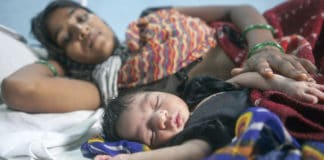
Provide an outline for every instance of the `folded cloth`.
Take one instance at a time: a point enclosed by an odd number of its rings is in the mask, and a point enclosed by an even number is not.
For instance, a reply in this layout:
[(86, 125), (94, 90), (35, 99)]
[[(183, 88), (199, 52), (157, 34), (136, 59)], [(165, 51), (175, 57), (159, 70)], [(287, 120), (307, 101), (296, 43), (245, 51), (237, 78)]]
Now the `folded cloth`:
[(117, 141), (113, 142), (106, 141), (102, 134), (99, 134), (91, 138), (81, 146), (81, 151), (84, 157), (91, 158), (95, 157), (97, 155), (104, 154), (108, 155), (113, 156), (120, 154), (127, 154), (144, 151), (148, 151), (149, 147), (143, 144), (135, 142), (124, 140)]
[(101, 98), (105, 106), (107, 106), (109, 101), (110, 100), (117, 97), (118, 95), (118, 89), (117, 85), (118, 75), (119, 70), (122, 64), (122, 60), (120, 56), (118, 55), (113, 55), (110, 57), (105, 61), (100, 64), (97, 64), (92, 72), (92, 77), (97, 85), (99, 89), (101, 94)]
[(305, 143), (301, 147), (299, 143), (290, 135), (283, 125), (279, 118), (273, 113), (266, 109), (259, 107), (253, 107), (248, 109), (245, 113), (243, 113), (237, 121), (235, 131), (236, 129), (236, 136), (232, 143), (222, 148), (215, 151), (212, 155), (208, 156), (205, 160), (228, 159), (239, 160), (256, 159), (261, 160), (276, 159), (295, 160), (306, 159), (310, 159), (319, 160), (323, 158), (324, 154), (324, 142), (317, 142), (313, 141)]
[[(67, 156), (67, 152), (77, 150), (81, 144), (100, 130), (100, 119), (103, 110), (99, 109), (95, 111), (79, 111), (64, 113), (31, 114), (8, 109), (6, 105), (2, 104), (0, 108), (0, 159), (54, 159), (66, 159), (61, 157)], [(79, 156), (73, 159), (82, 159), (81, 153)]]
[(275, 91), (269, 91), (261, 92), (254, 89), (251, 93), (251, 99), (257, 104), (255, 105), (261, 106), (270, 110), (278, 115), (290, 133), (295, 137), (299, 139), (308, 140), (315, 140), (324, 141), (324, 122), (323, 118), (324, 112), (324, 104), (316, 104), (304, 103), (290, 97), (283, 93)]

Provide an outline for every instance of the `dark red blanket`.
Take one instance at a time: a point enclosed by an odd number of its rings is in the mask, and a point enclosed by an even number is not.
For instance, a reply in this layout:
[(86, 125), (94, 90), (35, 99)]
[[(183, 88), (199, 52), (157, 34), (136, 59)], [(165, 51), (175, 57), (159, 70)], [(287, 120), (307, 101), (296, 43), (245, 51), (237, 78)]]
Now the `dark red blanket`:
[[(322, 73), (324, 73), (324, 35), (323, 28), (324, 6), (324, 0), (290, 0), (265, 12), (264, 15), (268, 21), (276, 30), (276, 38), (281, 39), (285, 36), (288, 36), (292, 34), (296, 34), (300, 35), (306, 39), (311, 47), (302, 47), (303, 49), (292, 53), (298, 56), (306, 58), (315, 63)], [(251, 94), (251, 100), (259, 106), (267, 108), (278, 115), (281, 119), (290, 133), (296, 138), (306, 140), (315, 140), (324, 141), (324, 103), (315, 104), (303, 103), (287, 96), (283, 93), (272, 91), (268, 91), (262, 92), (255, 90)], [(301, 47), (298, 41), (294, 44), (289, 43), (291, 47), (286, 47), (289, 51), (289, 48), (294, 49)], [(324, 84), (324, 77), (314, 77), (318, 83)]]
[[(323, 28), (324, 6), (324, 0), (290, 0), (279, 5), (265, 12), (264, 15), (268, 22), (270, 24), (275, 28), (276, 34), (275, 36), (284, 49), (286, 54), (292, 54), (307, 59), (316, 64), (316, 65), (324, 75), (324, 35)], [(274, 91), (267, 91), (261, 92), (255, 89), (251, 94), (251, 100), (257, 105), (267, 108), (278, 115), (281, 119), (290, 133), (298, 139), (305, 140), (315, 140), (324, 141), (324, 102), (317, 104), (304, 103), (296, 100), (286, 95), (286, 94)], [(223, 48), (225, 52), (237, 66), (240, 66), (246, 58), (248, 48), (245, 41), (241, 39), (240, 31), (237, 27), (230, 23), (219, 22), (215, 22), (210, 25), (216, 29), (216, 36), (218, 44)], [(324, 84), (324, 76), (318, 76), (314, 79), (319, 83)]]

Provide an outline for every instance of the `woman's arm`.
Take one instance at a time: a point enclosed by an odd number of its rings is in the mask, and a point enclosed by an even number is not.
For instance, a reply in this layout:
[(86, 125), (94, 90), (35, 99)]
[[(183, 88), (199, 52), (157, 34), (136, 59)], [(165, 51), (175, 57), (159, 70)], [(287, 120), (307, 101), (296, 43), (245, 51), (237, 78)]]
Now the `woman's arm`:
[(245, 72), (226, 81), (240, 87), (246, 87), (258, 89), (263, 90), (275, 90), (283, 92), (289, 95), (302, 101), (312, 103), (316, 103), (320, 100), (324, 100), (324, 85), (313, 83), (315, 82), (298, 81), (288, 78), (282, 76), (277, 74), (274, 74), (273, 78), (269, 79), (266, 79), (257, 73), (255, 72)]
[[(245, 72), (252, 71), (257, 71), (265, 77), (273, 77), (273, 70), (277, 71), (281, 74), (290, 78), (298, 80), (307, 80), (311, 78), (308, 73), (316, 73), (316, 68), (310, 61), (290, 55), (285, 54), (281, 54), (278, 48), (269, 46), (262, 49), (258, 50), (258, 52), (246, 61), (243, 68), (237, 68), (232, 71), (232, 74), (235, 75)], [(267, 24), (265, 19), (254, 7), (246, 5), (242, 5), (240, 6), (213, 6), (191, 7), (181, 7), (175, 8), (180, 12), (191, 16), (198, 17), (208, 22), (211, 22), (221, 20), (226, 21), (230, 21), (240, 28), (242, 31), (248, 26), (255, 24)], [(274, 42), (275, 40), (272, 34), (269, 30), (259, 29), (249, 31), (246, 35), (246, 38), (249, 48), (251, 48), (257, 44), (263, 42), (269, 41)]]
[(100, 104), (100, 99), (99, 92), (94, 84), (86, 81), (64, 78), (64, 72), (58, 63), (51, 61), (49, 63), (53, 64), (56, 68), (59, 74), (59, 77), (54, 77), (53, 73), (49, 70), (47, 66), (42, 64), (31, 64), (24, 67), (14, 73), (3, 80), (2, 87), (3, 98), (6, 104), (10, 107), (17, 110), (34, 113), (47, 112), (66, 112), (85, 109), (89, 109), (92, 110), (97, 108)]
[(132, 154), (126, 155), (128, 154), (123, 154), (112, 157), (105, 155), (100, 155), (95, 157), (95, 160), (153, 160), (151, 159), (158, 160), (199, 160), (205, 157), (210, 153), (211, 153), (211, 149), (208, 143), (202, 140), (194, 139), (188, 141), (181, 145), (163, 148), (150, 151), (146, 152), (140, 152)]

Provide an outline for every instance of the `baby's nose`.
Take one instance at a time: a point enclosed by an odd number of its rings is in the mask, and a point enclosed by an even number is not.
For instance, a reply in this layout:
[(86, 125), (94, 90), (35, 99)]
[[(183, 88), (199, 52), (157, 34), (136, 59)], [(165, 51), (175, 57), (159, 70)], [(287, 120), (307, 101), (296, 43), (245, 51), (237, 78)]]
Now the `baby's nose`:
[(159, 110), (157, 114), (158, 116), (158, 124), (157, 124), (159, 129), (162, 130), (166, 129), (167, 125), (168, 117), (168, 111), (164, 110)]

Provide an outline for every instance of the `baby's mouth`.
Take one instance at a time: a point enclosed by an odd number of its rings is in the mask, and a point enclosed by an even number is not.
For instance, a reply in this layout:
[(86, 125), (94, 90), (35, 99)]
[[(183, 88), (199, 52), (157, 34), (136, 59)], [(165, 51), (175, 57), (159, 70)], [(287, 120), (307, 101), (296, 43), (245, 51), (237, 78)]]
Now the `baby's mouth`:
[(179, 112), (175, 118), (175, 122), (178, 129), (179, 128), (182, 126), (183, 122), (182, 118), (180, 114)]

